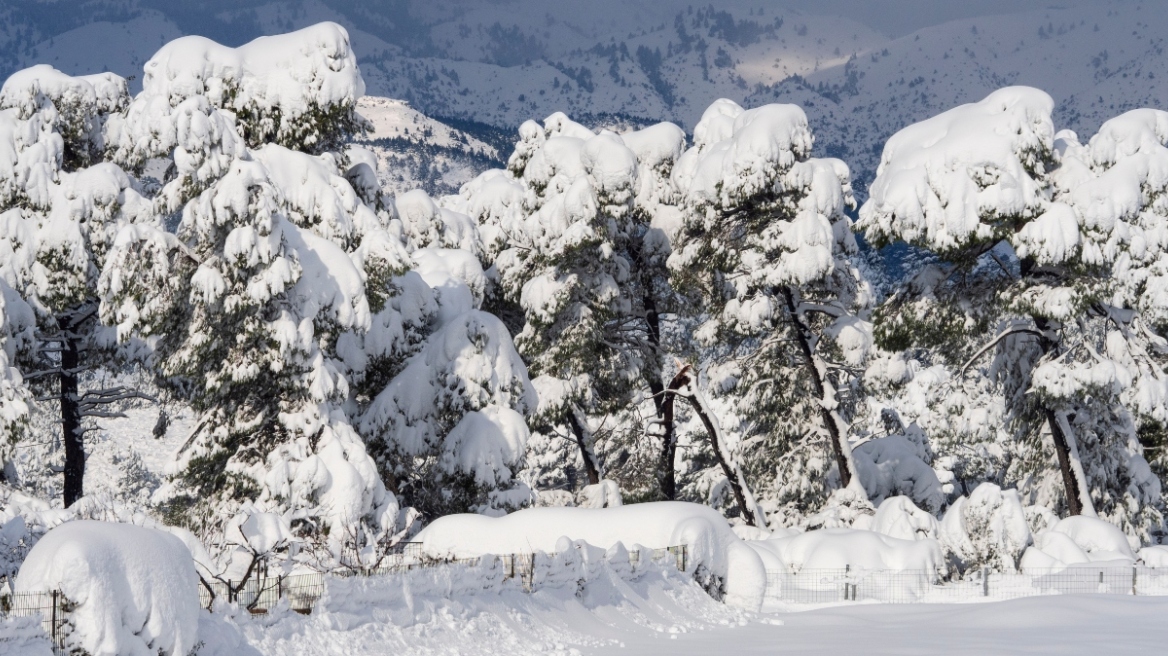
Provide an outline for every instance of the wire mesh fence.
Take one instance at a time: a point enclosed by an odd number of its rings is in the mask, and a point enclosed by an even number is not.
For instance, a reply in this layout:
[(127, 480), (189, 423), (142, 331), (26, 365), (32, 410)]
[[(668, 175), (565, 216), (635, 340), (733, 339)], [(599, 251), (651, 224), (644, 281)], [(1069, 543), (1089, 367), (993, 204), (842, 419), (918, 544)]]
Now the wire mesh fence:
[[(257, 614), (265, 613), (277, 606), (281, 600), (287, 600), (289, 609), (306, 614), (312, 612), (325, 590), (325, 575), (317, 572), (283, 576), (253, 576), (242, 582), (203, 580), (199, 589), (200, 603), (203, 608), (211, 608), (216, 600), (225, 600)], [(433, 558), (424, 554), (421, 543), (404, 543), (374, 566), (337, 571), (327, 575), (345, 578), (357, 576), (372, 577), (389, 576), (416, 569), (449, 567), (453, 565), (476, 566), (481, 565), (481, 558)], [(524, 591), (534, 591), (536, 575), (536, 560), (534, 552), (491, 556), (499, 559), (505, 580), (515, 580)], [(680, 571), (686, 571), (688, 550), (685, 544), (650, 550), (649, 555), (652, 561), (671, 564)], [(641, 564), (642, 551), (629, 551), (629, 565), (635, 567)]]
[(1041, 595), (1070, 594), (1168, 595), (1168, 570), (1143, 567), (1075, 566), (1056, 570), (1031, 570), (1015, 573), (976, 571), (959, 580), (943, 580), (935, 571), (915, 570), (804, 569), (799, 571), (770, 571), (768, 576), (766, 597), (768, 601), (798, 604), (822, 604), (852, 601), (870, 601), (886, 603), (935, 603), (973, 601), (989, 599), (998, 600)]
[(68, 629), (68, 614), (72, 609), (72, 604), (58, 591), (50, 592), (21, 592), (0, 594), (0, 621), (16, 618), (35, 618), (39, 616), (42, 627), (49, 638), (55, 654), (66, 654), (65, 640)]

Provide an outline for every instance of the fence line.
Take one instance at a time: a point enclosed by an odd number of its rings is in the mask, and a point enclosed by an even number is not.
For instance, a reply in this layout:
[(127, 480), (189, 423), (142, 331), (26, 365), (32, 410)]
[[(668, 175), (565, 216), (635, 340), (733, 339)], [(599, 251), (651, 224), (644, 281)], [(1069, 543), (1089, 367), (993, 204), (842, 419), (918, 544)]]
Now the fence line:
[[(438, 559), (425, 556), (419, 543), (404, 543), (378, 566), (364, 571), (341, 572), (332, 574), (312, 573), (291, 576), (255, 577), (244, 582), (206, 581), (198, 587), (201, 607), (209, 609), (216, 599), (227, 599), (254, 613), (265, 613), (286, 598), (292, 610), (306, 614), (312, 612), (323, 593), (327, 576), (348, 577), (385, 577), (416, 569), (439, 568), (453, 565), (476, 566), (481, 563), (482, 557), (455, 559)], [(59, 591), (45, 592), (25, 592), (0, 594), (0, 620), (22, 617), (39, 617), (56, 656), (66, 656), (72, 652), (66, 643), (69, 630), (68, 616), (75, 606)], [(517, 579), (523, 591), (532, 592), (535, 587), (536, 560), (534, 552), (496, 556), (501, 561), (505, 580)], [(670, 562), (683, 572), (687, 565), (687, 546), (679, 545), (650, 551), (651, 562)], [(641, 551), (630, 551), (629, 565), (635, 567), (641, 563)]]
[(1168, 595), (1168, 568), (1093, 566), (1079, 565), (1057, 570), (1029, 570), (1017, 573), (991, 572), (985, 569), (969, 573), (965, 579), (944, 582), (934, 570), (918, 570), (805, 569), (798, 571), (768, 571), (766, 597), (768, 601), (802, 604), (817, 604), (853, 601), (874, 601), (886, 603), (935, 603), (973, 601), (984, 599), (999, 600), (1051, 594), (1108, 594), (1154, 596)]
[[(266, 577), (254, 577), (244, 582), (204, 581), (199, 587), (200, 605), (209, 609), (217, 598), (236, 603), (254, 613), (264, 613), (273, 608), (282, 600), (288, 600), (290, 609), (302, 613), (311, 613), (325, 589), (325, 573), (307, 573), (297, 575)], [(414, 569), (438, 568), (453, 565), (476, 566), (481, 564), (482, 557), (460, 558), (436, 558), (425, 556), (420, 543), (404, 543), (397, 553), (390, 553), (376, 568), (338, 572), (328, 575), (342, 578), (390, 576)], [(501, 561), (505, 580), (517, 580), (524, 591), (531, 592), (535, 588), (535, 553), (492, 555)], [(685, 544), (652, 550), (650, 556), (653, 562), (671, 562), (680, 571), (686, 571), (688, 552)], [(629, 551), (629, 565), (635, 567), (640, 564), (641, 551)]]
[(34, 617), (39, 616), (44, 630), (50, 641), (55, 654), (65, 654), (65, 636), (67, 629), (67, 615), (72, 609), (72, 604), (57, 590), (49, 592), (24, 592), (0, 594), (0, 621), (11, 618)]

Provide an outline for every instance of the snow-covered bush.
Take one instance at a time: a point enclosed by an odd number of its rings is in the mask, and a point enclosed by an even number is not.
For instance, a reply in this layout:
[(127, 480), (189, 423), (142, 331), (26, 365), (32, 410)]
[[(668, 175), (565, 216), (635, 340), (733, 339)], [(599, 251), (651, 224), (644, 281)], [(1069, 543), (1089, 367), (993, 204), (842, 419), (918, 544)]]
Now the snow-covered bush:
[(69, 649), (80, 649), (93, 656), (151, 655), (186, 656), (197, 641), (199, 606), (196, 588), (198, 581), (189, 551), (179, 539), (165, 532), (138, 526), (91, 521), (72, 521), (49, 531), (33, 548), (22, 566), (14, 587), (17, 592), (47, 592), (58, 589), (73, 608), (67, 616), (66, 642)]
[(963, 496), (954, 501), (945, 514), (940, 524), (938, 536), (951, 563), (960, 571), (971, 571), (986, 567), (997, 572), (1015, 572), (1020, 560), (1031, 539), (1031, 534), (1017, 490), (1003, 490), (992, 482), (981, 483), (968, 497)]
[(908, 497), (912, 502), (933, 513), (938, 512), (946, 501), (946, 495), (936, 472), (925, 458), (931, 458), (927, 439), (916, 425), (908, 427), (905, 435), (890, 435), (865, 442), (853, 451), (854, 458), (858, 473), (870, 500), (877, 504), (900, 495)]
[(501, 320), (487, 313), (470, 309), (440, 328), (392, 381), (375, 397), (361, 420), (360, 430), (371, 442), (371, 450), (400, 493), (431, 519), (452, 512), (504, 510), (526, 504), (531, 491), (511, 490), (516, 483), (515, 475), (525, 456), (528, 432), (524, 416), (534, 411), (538, 400), (522, 363)]
[(721, 514), (707, 507), (683, 502), (655, 502), (600, 509), (574, 508), (530, 508), (497, 518), (469, 515), (450, 515), (432, 522), (415, 537), (427, 555), (440, 558), (478, 556), (484, 554), (530, 553), (534, 551), (556, 552), (563, 537), (607, 549), (619, 543), (626, 546), (641, 545), (652, 548), (687, 545), (687, 571), (703, 578), (713, 577), (721, 583), (727, 603), (756, 608), (761, 603), (766, 581), (765, 571), (758, 555), (737, 537)]
[(939, 543), (933, 538), (902, 539), (871, 531), (854, 529), (822, 529), (787, 535), (778, 534), (770, 539), (746, 542), (749, 546), (760, 552), (767, 552), (776, 558), (779, 571), (799, 572), (803, 570), (904, 570), (925, 571), (937, 576), (945, 575), (947, 570)]
[(1083, 516), (1074, 516), (1063, 519), (1049, 529), (1036, 535), (1033, 546), (1027, 548), (1020, 561), (1021, 570), (1038, 572), (1086, 563), (1105, 563), (1117, 566), (1131, 565), (1136, 559), (1130, 544), (1130, 538), (1116, 526), (1098, 518)]
[(937, 519), (930, 513), (917, 507), (909, 496), (893, 496), (884, 500), (871, 518), (858, 520), (854, 526), (859, 529), (861, 524), (866, 522), (868, 529), (897, 539), (913, 540), (925, 538), (937, 539), (939, 531)]

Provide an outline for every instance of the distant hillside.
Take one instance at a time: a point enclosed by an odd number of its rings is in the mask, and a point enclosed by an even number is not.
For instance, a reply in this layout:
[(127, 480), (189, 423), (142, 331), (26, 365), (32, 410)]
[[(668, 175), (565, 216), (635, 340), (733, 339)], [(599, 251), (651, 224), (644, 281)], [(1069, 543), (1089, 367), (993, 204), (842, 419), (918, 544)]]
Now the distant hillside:
[(892, 39), (847, 16), (823, 16), (778, 9), (772, 3), (740, 0), (702, 6), (678, 0), (636, 2), (597, 0), (586, 5), (549, 4), (540, 0), (501, 0), (471, 4), (442, 0), (230, 0), (0, 0), (0, 63), (9, 70), (43, 61), (73, 73), (107, 69), (133, 76), (159, 45), (183, 33), (199, 33), (231, 44), (325, 20), (338, 21), (349, 29), (370, 94), (395, 98), (493, 147), (494, 154), (457, 144), (405, 145), (406, 134), (376, 137), (383, 148), (396, 149), (411, 175), (441, 187), (460, 177), (459, 164), (444, 160), (427, 169), (428, 149), (456, 148), (464, 158), (496, 161), (507, 156), (514, 130), (521, 121), (563, 111), (591, 126), (639, 125), (666, 119), (691, 128), (710, 101), (725, 96), (750, 105), (768, 102), (795, 102), (805, 107), (816, 131), (820, 153), (846, 158), (861, 181), (871, 178), (884, 139), (900, 127), (1008, 84), (1041, 86), (1056, 98), (1060, 125), (1089, 134), (1106, 118), (1138, 106), (1168, 107), (1168, 69), (1164, 46), (1168, 33), (1168, 11), (1163, 2), (1122, 1), (955, 21)]

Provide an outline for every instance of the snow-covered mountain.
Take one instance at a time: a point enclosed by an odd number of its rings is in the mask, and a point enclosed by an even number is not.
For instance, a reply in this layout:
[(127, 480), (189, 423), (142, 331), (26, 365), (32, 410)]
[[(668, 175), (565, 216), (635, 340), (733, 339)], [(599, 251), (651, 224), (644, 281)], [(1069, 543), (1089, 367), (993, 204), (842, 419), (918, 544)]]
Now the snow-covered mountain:
[(770, 1), (732, 0), (704, 7), (682, 0), (631, 3), (607, 0), (580, 5), (527, 0), (484, 2), (389, 0), (178, 0), (1, 0), (0, 63), (7, 71), (44, 61), (72, 74), (105, 69), (132, 76), (161, 44), (183, 33), (199, 33), (231, 45), (325, 20), (335, 20), (349, 29), (370, 94), (403, 99), (422, 113), (513, 130), (521, 121), (561, 111), (591, 124), (637, 124), (668, 119), (691, 129), (709, 102), (723, 96), (748, 105), (777, 101), (803, 104), (820, 139), (820, 152), (845, 157), (863, 180), (871, 175), (880, 145), (896, 129), (958, 103), (973, 101), (1002, 85), (1025, 84), (1043, 88), (1055, 97), (1060, 126), (1091, 134), (1103, 119), (1135, 106), (1166, 106), (1164, 34), (1168, 34), (1168, 4), (1160, 0), (1123, 0), (965, 19), (928, 27), (894, 40), (853, 18), (786, 9)]
[(371, 122), (372, 128), (359, 143), (377, 154), (379, 180), (383, 188), (395, 194), (421, 188), (431, 195), (454, 194), (461, 185), (471, 180), (484, 169), (503, 166), (507, 154), (509, 131), (467, 121), (459, 122), (461, 129), (426, 116), (404, 101), (367, 95), (358, 103), (358, 111)]

